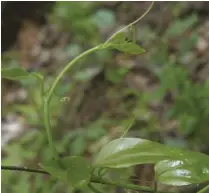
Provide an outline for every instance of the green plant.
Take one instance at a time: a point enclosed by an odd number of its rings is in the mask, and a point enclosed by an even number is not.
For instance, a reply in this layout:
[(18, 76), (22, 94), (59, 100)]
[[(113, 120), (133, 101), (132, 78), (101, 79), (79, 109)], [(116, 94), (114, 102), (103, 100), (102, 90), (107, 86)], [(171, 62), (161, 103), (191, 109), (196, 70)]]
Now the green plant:
[[(106, 42), (84, 52), (70, 62), (59, 74), (49, 88), (46, 89), (44, 78), (40, 73), (29, 73), (21, 69), (14, 68), (8, 69), (2, 69), (2, 77), (9, 79), (16, 80), (33, 77), (37, 78), (40, 82), (40, 89), (42, 100), (43, 116), (44, 124), (50, 148), (52, 154), (47, 161), (42, 161), (41, 166), (45, 171), (25, 169), (21, 170), (32, 172), (50, 174), (52, 178), (57, 179), (68, 184), (72, 190), (77, 189), (85, 189), (87, 186), (95, 192), (100, 192), (91, 183), (96, 183), (117, 186), (129, 189), (150, 192), (158, 192), (156, 186), (154, 189), (117, 181), (112, 181), (104, 177), (104, 172), (106, 174), (114, 169), (121, 169), (144, 163), (151, 163), (155, 164), (156, 179), (164, 184), (175, 185), (187, 185), (193, 183), (201, 183), (209, 180), (209, 156), (196, 152), (191, 152), (178, 149), (171, 149), (161, 144), (138, 138), (126, 138), (122, 137), (112, 141), (102, 148), (94, 161), (90, 163), (82, 157), (78, 156), (70, 156), (62, 158), (59, 156), (56, 145), (53, 141), (51, 129), (52, 130), (50, 114), (50, 101), (51, 101), (56, 88), (64, 74), (80, 59), (98, 50), (110, 49), (114, 49), (131, 54), (140, 54), (144, 52), (142, 48), (134, 42), (126, 41), (124, 33), (122, 31), (126, 28), (132, 27), (137, 22), (151, 9), (152, 5), (144, 15), (121, 30), (112, 35)], [(203, 189), (199, 192), (205, 192), (209, 187), (209, 185)], [(2, 169), (16, 169), (13, 167), (2, 167)], [(129, 131), (126, 129), (125, 133)]]

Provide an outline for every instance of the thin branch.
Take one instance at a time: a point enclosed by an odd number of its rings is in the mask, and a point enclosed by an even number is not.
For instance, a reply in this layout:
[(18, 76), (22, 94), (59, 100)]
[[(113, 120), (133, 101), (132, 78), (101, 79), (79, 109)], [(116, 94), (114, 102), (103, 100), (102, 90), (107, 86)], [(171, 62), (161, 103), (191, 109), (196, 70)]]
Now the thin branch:
[(208, 185), (204, 187), (204, 188), (197, 192), (198, 193), (207, 193), (205, 192), (209, 190), (209, 183)]
[(142, 13), (144, 14), (140, 16), (142, 17), (140, 17), (134, 21), (123, 28), (115, 32), (104, 44), (106, 44), (119, 33), (123, 31), (131, 26), (132, 26), (138, 22), (147, 15), (152, 8), (154, 4), (154, 1), (152, 1), (152, 2), (148, 8), (145, 12), (146, 13)]
[(1, 166), (1, 170), (5, 170), (16, 171), (20, 171), (34, 173), (44, 174), (51, 175), (47, 172), (42, 170), (31, 169), (26, 167), (24, 167), (10, 166)]
[[(107, 179), (101, 178), (97, 176), (92, 176), (91, 181), (91, 183), (95, 183), (107, 185), (114, 186), (118, 186), (123, 188), (126, 189), (140, 191), (150, 193), (170, 193), (168, 192), (156, 191), (152, 188), (147, 187), (143, 186), (140, 186), (132, 184), (126, 184), (119, 182), (115, 182)], [(47, 172), (42, 170), (31, 169), (26, 167), (10, 166), (1, 166), (1, 169), (4, 170), (17, 171), (28, 172), (35, 173), (51, 175)]]

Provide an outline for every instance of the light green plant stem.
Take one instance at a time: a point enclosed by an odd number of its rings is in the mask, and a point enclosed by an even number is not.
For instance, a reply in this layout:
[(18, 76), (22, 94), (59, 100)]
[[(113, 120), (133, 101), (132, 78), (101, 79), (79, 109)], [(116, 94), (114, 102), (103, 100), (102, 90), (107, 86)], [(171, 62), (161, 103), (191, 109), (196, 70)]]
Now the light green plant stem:
[(100, 46), (95, 46), (97, 47), (94, 47), (84, 52), (77, 57), (73, 59), (70, 63), (68, 63), (62, 71), (61, 71), (52, 84), (49, 90), (46, 95), (47, 100), (50, 101), (50, 100), (55, 89), (55, 88), (61, 79), (68, 70), (79, 60), (85, 56), (91, 54), (89, 53), (95, 52), (95, 51), (100, 49)]
[(49, 110), (50, 101), (54, 92), (55, 89), (61, 79), (68, 70), (79, 60), (85, 56), (101, 48), (98, 46), (95, 47), (90, 49), (82, 53), (82, 54), (75, 58), (69, 63), (66, 66), (59, 74), (54, 81), (48, 91), (43, 98), (43, 104), (44, 120), (44, 124), (45, 126), (48, 139), (51, 150), (55, 159), (58, 160), (59, 158), (59, 157), (56, 150), (55, 146), (53, 142), (52, 134), (51, 130), (52, 131), (50, 120), (50, 108)]
[(207, 193), (209, 189), (209, 183), (208, 185), (196, 193)]
[(91, 180), (92, 183), (97, 183), (106, 185), (110, 185), (123, 188), (125, 189), (132, 190), (140, 191), (150, 193), (170, 193), (172, 192), (167, 192), (157, 191), (152, 188), (147, 187), (143, 186), (136, 185), (132, 184), (128, 184), (124, 183), (111, 181), (107, 179), (96, 177), (98, 176), (93, 176)]
[(133, 119), (127, 128), (121, 136), (120, 138), (122, 138), (127, 134), (131, 127), (135, 124), (136, 120), (137, 119)]
[(143, 15), (134, 21), (123, 28), (114, 33), (104, 44), (106, 44), (119, 33), (123, 31), (131, 26), (132, 26), (138, 22), (147, 15), (152, 8), (154, 4), (154, 0), (150, 5), (149, 7)]

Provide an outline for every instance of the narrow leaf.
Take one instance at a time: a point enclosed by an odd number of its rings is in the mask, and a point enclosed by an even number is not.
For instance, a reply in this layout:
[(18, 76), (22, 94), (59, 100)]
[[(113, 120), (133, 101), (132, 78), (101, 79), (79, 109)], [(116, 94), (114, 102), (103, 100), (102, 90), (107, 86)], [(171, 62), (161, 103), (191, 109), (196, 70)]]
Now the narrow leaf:
[(6, 69), (2, 69), (1, 72), (1, 76), (4, 78), (14, 80), (18, 80), (22, 79), (27, 78), (30, 76), (30, 73), (25, 71), (24, 69), (18, 68), (10, 68)]
[(113, 49), (120, 50), (118, 51), (124, 52), (130, 54), (140, 54), (145, 52), (145, 50), (138, 45), (134, 43), (130, 42), (126, 42), (124, 43), (118, 44), (108, 43), (105, 48)]
[(2, 69), (1, 72), (1, 76), (4, 78), (12, 80), (19, 80), (27, 78), (31, 76), (35, 77), (41, 80), (43, 80), (43, 75), (40, 75), (42, 74), (35, 72), (31, 72), (33, 73), (28, 72), (25, 70), (21, 68), (4, 68), (6, 69)]
[(116, 35), (112, 37), (112, 39), (108, 42), (114, 44), (118, 44), (125, 43), (125, 33), (123, 32), (119, 32), (121, 33), (114, 34)]

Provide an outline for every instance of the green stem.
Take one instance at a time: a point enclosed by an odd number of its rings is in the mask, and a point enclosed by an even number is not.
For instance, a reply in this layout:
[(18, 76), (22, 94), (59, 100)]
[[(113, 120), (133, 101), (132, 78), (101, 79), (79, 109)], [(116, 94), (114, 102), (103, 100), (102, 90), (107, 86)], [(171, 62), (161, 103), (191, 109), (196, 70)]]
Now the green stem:
[(65, 67), (59, 74), (54, 81), (49, 89), (49, 90), (43, 98), (44, 118), (44, 123), (46, 130), (47, 135), (50, 147), (52, 151), (54, 157), (57, 161), (59, 159), (55, 146), (53, 142), (52, 134), (51, 132), (52, 130), (50, 120), (50, 114), (49, 107), (50, 101), (54, 92), (55, 89), (57, 85), (66, 72), (80, 59), (85, 56), (99, 49), (99, 46), (97, 46), (95, 47), (90, 49), (82, 53), (82, 54), (75, 58), (69, 63), (65, 66)]
[(119, 33), (123, 31), (133, 25), (137, 23), (138, 22), (147, 15), (153, 6), (154, 4), (154, 0), (150, 5), (149, 7), (143, 15), (134, 21), (123, 28), (114, 33), (104, 44), (106, 44)]
[[(117, 186), (121, 187), (125, 189), (140, 191), (146, 192), (149, 193), (165, 193), (165, 192), (159, 191), (157, 191), (152, 188), (147, 187), (143, 186), (136, 185), (132, 184), (128, 184), (124, 183), (111, 181), (107, 179), (96, 177), (98, 176), (93, 176), (91, 180), (92, 183), (96, 183), (108, 185)], [(166, 192), (166, 193), (170, 193), (168, 192)]]
[(49, 143), (50, 148), (52, 152), (53, 156), (56, 159), (54, 160), (58, 160), (59, 156), (58, 155), (54, 144), (53, 141), (51, 130), (50, 116), (49, 111), (49, 102), (45, 96), (43, 101), (44, 115), (44, 123), (46, 130), (47, 136)]
[(207, 190), (209, 190), (209, 183), (208, 185), (196, 193), (206, 193)]
[[(101, 178), (97, 176), (92, 176), (91, 181), (91, 183), (94, 183), (108, 185), (112, 186), (121, 187), (125, 189), (140, 191), (151, 193), (170, 193), (172, 192), (167, 192), (157, 191), (151, 188), (143, 186), (140, 186), (132, 184), (126, 184), (119, 182), (114, 182), (107, 179)], [(1, 170), (10, 170), (17, 171), (30, 172), (35, 173), (51, 175), (49, 173), (43, 170), (37, 170), (24, 167), (12, 166), (1, 166)], [(202, 192), (197, 192), (200, 193), (204, 193)], [(207, 190), (206, 188), (205, 190)]]
[(88, 55), (93, 52), (99, 49), (100, 46), (95, 46), (97, 47), (94, 47), (84, 52), (77, 57), (73, 59), (70, 63), (69, 62), (56, 78), (52, 84), (48, 92), (46, 97), (49, 102), (55, 89), (57, 85), (66, 72), (79, 60), (85, 56)]

